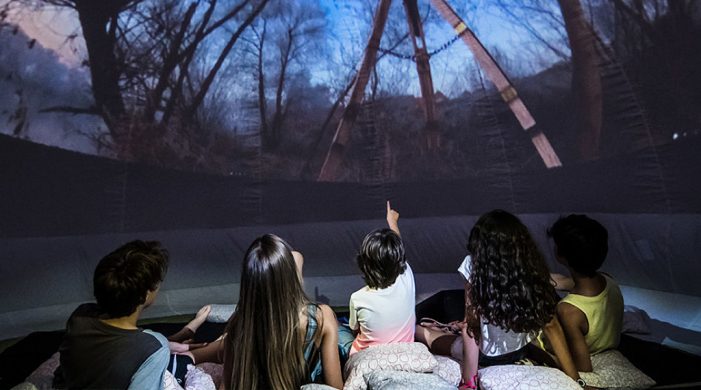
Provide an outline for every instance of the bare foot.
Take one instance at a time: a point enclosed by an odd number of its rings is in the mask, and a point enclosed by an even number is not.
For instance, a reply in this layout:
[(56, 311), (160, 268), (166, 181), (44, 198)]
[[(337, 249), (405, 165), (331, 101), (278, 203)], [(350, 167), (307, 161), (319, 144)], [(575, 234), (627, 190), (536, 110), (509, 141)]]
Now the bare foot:
[(205, 305), (198, 311), (194, 319), (189, 322), (186, 326), (189, 329), (194, 333), (196, 333), (197, 329), (205, 322), (211, 310), (211, 305)]

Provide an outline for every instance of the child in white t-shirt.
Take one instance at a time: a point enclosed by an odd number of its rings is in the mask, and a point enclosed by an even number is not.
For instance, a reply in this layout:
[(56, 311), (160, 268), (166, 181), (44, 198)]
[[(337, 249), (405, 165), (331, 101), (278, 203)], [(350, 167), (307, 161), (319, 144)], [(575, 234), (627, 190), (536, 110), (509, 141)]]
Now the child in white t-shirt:
[(502, 210), (494, 210), (481, 216), (471, 231), (467, 245), (470, 255), (466, 256), (458, 270), (465, 280), (465, 316), (463, 321), (452, 324), (459, 333), (447, 335), (430, 327), (419, 325), (417, 329), (417, 339), (427, 344), (434, 353), (450, 355), (462, 361), (462, 381), (460, 389), (477, 389), (477, 367), (484, 366), (511, 364), (525, 357), (529, 351), (528, 345), (542, 332), (552, 346), (560, 368), (569, 376), (583, 385), (576, 370), (560, 324), (555, 313), (557, 298), (546, 263), (525, 225), (514, 215)]
[(389, 228), (376, 230), (366, 235), (356, 260), (367, 285), (351, 295), (349, 306), (350, 311), (349, 326), (356, 335), (350, 350), (350, 355), (372, 345), (414, 341), (415, 323), (415, 285), (412, 269), (406, 261), (404, 249), (398, 226), (399, 213), (392, 209), (388, 200), (387, 205), (387, 220)]

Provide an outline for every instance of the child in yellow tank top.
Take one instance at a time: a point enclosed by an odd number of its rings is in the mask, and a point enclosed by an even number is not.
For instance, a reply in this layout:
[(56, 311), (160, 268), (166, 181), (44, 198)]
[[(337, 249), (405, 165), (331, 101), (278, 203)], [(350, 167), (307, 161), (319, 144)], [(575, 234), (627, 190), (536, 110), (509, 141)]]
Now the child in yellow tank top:
[(557, 284), (556, 289), (570, 291), (557, 305), (557, 314), (561, 323), (577, 369), (581, 372), (592, 372), (591, 355), (617, 347), (620, 339), (624, 306), (623, 299), (619, 286), (610, 276), (598, 271), (605, 259), (608, 251), (608, 234), (606, 229), (598, 222), (583, 215), (570, 215), (558, 220), (547, 232), (554, 240), (556, 259), (569, 269), (571, 277), (554, 274), (553, 278)]

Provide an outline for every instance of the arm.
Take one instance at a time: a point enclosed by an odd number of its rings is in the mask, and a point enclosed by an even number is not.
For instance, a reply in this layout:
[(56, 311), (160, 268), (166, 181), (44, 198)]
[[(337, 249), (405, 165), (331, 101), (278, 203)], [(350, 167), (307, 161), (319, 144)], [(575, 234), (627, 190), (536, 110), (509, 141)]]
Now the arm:
[(338, 327), (336, 318), (334, 313), (328, 305), (320, 305), (321, 312), (323, 317), (323, 321), (321, 347), (321, 357), (324, 380), (326, 385), (339, 389), (343, 388), (343, 381), (341, 372), (339, 352), (338, 351)]
[(386, 218), (388, 225), (388, 227), (398, 235), (401, 236), (398, 225), (399, 213), (395, 210), (391, 208), (390, 203), (391, 202), (387, 201), (387, 211)]
[(553, 316), (552, 320), (542, 329), (552, 348), (556, 357), (561, 370), (570, 377), (576, 381), (580, 378), (572, 358), (569, 348), (565, 339), (564, 333), (557, 316)]
[(557, 307), (557, 316), (562, 326), (566, 340), (572, 356), (576, 369), (581, 372), (591, 372), (593, 369), (591, 362), (590, 354), (584, 336), (585, 331), (588, 330), (588, 323), (586, 317), (583, 312), (572, 305), (568, 303), (560, 303)]
[(145, 360), (133, 375), (128, 389), (163, 389), (163, 376), (169, 363), (170, 353), (167, 339), (162, 335), (154, 332), (144, 331), (145, 332), (151, 334), (161, 342), (161, 347)]
[(555, 282), (555, 286), (554, 286), (556, 290), (567, 291), (571, 291), (574, 287), (574, 282), (572, 278), (561, 274), (555, 273), (551, 273), (550, 278)]
[(467, 329), (468, 324), (465, 322), (460, 322), (458, 325), (461, 331), (462, 347), (462, 358), (461, 367), (462, 383), (466, 384), (470, 388), (476, 388), (477, 384), (475, 379), (478, 373), (479, 348), (475, 339), (469, 336)]
[(461, 364), (462, 381), (467, 384), (477, 385), (473, 382), (473, 378), (477, 375), (478, 371), (479, 349), (478, 345), (475, 339), (469, 336), (467, 332), (467, 328), (472, 325), (468, 317), (467, 310), (470, 304), (468, 292), (470, 288), (470, 283), (465, 279), (464, 289), (465, 301), (465, 306), (464, 321), (458, 326), (460, 326), (463, 351), (463, 358)]

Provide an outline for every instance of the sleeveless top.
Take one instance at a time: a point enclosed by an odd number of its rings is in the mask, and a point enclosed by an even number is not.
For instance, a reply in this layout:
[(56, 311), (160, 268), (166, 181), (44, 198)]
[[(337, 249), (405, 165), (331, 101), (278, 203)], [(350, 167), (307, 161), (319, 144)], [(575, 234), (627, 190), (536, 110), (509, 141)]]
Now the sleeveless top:
[(588, 332), (584, 337), (590, 353), (595, 354), (608, 349), (616, 348), (619, 342), (622, 326), (624, 306), (623, 298), (618, 284), (612, 279), (606, 275), (602, 274), (606, 281), (606, 286), (602, 292), (595, 296), (591, 297), (570, 293), (560, 301), (568, 303), (574, 306), (583, 312), (588, 322)]
[(314, 304), (307, 304), (307, 329), (304, 342), (303, 353), (304, 358), (307, 364), (307, 370), (308, 374), (306, 379), (307, 383), (316, 383), (319, 381), (323, 380), (322, 369), (320, 355), (320, 347), (314, 345), (314, 338), (318, 328), (318, 323), (316, 315), (317, 311), (317, 306)]

